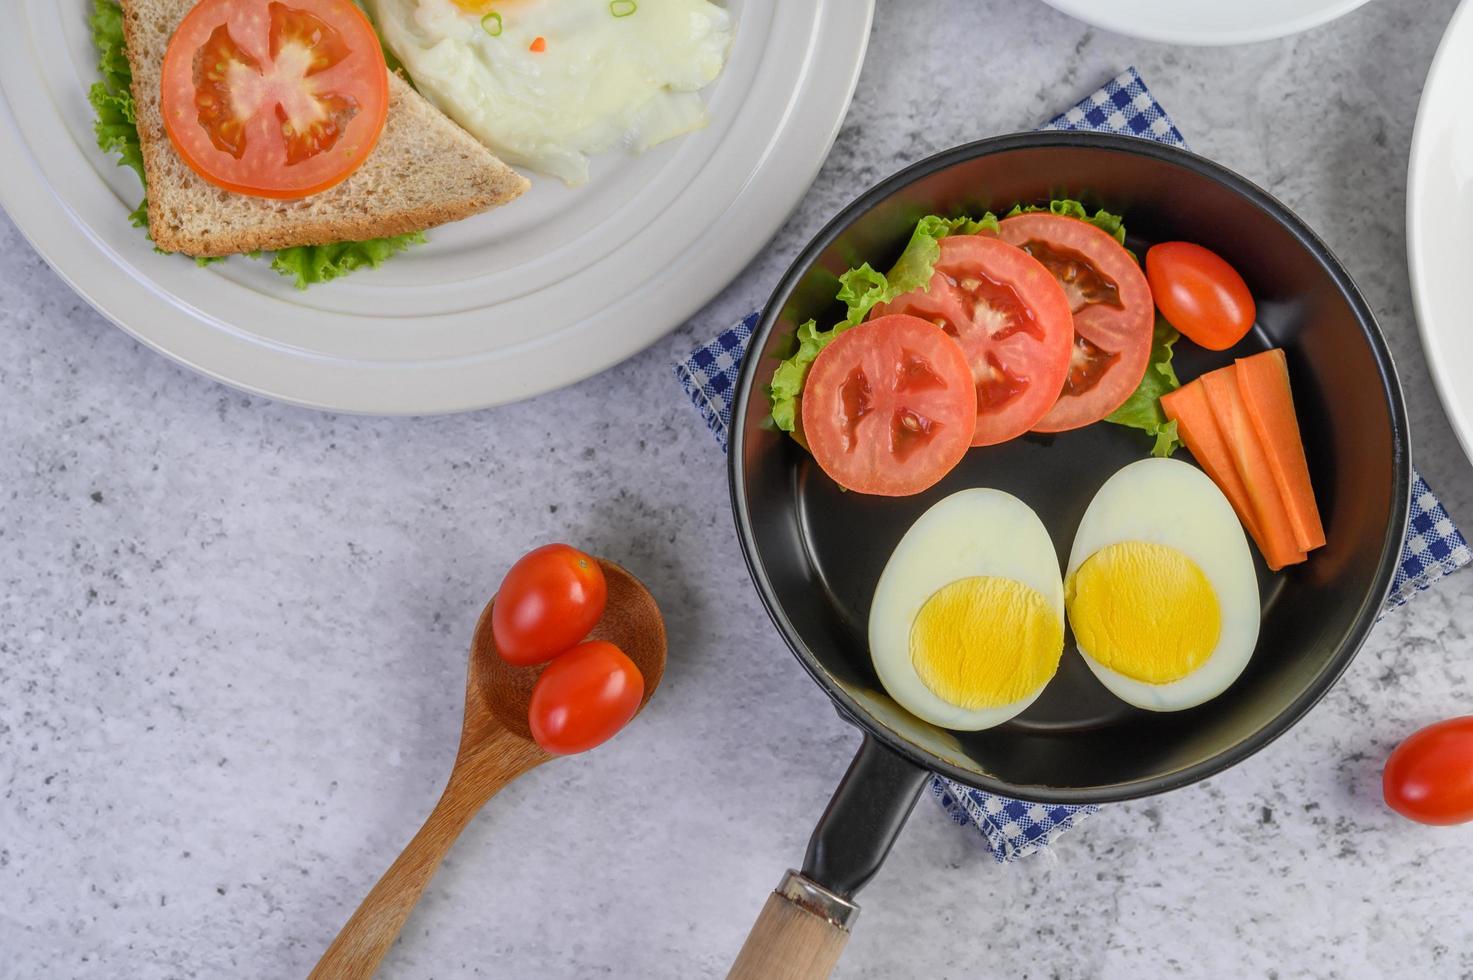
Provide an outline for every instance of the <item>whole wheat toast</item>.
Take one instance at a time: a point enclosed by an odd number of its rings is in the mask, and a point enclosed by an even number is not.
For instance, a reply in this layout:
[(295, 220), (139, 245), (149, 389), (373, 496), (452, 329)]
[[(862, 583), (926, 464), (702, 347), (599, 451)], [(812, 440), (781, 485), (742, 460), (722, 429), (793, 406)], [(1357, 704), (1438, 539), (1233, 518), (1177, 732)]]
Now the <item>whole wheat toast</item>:
[(121, 0), (128, 56), (133, 70), (132, 92), (137, 108), (137, 124), (147, 177), (150, 232), (158, 248), (200, 257), (385, 237), (418, 231), (475, 214), (515, 199), (529, 187), (528, 182), (431, 105), (400, 78), (390, 73), (388, 118), (377, 144), (361, 167), (338, 186), (297, 201), (281, 201), (233, 193), (206, 182), (181, 160), (165, 131), (160, 108), (161, 68), (169, 40), (196, 0)]

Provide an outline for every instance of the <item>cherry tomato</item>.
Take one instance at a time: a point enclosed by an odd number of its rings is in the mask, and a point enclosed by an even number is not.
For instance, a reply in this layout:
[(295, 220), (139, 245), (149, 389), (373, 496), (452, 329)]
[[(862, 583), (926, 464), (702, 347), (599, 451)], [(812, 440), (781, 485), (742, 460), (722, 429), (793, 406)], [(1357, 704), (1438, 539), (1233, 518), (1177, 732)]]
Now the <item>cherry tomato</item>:
[(928, 320), (898, 313), (868, 320), (840, 334), (818, 355), (809, 373), (802, 402), (803, 432), (817, 464), (842, 487), (861, 493), (891, 496), (916, 494), (935, 484), (956, 466), (970, 446), (977, 426), (977, 393), (967, 355), (952, 336)]
[(644, 680), (636, 665), (615, 645), (602, 641), (589, 641), (579, 645), (554, 660), (544, 668), (532, 692), (529, 709), (529, 724), (535, 741), (549, 753), (564, 755), (586, 751), (608, 740), (631, 720), (639, 708), (644, 692)]
[(1070, 303), (1064, 290), (1046, 267), (1021, 250), (992, 237), (953, 236), (943, 239), (930, 283), (875, 308), (871, 315), (906, 314), (932, 321), (955, 338), (968, 358), (977, 392), (977, 420), (972, 446), (994, 445), (1026, 434), (1053, 406), (1066, 382), (1074, 333)]
[(1156, 245), (1147, 251), (1146, 274), (1158, 309), (1171, 325), (1197, 344), (1210, 350), (1226, 350), (1240, 341), (1253, 326), (1256, 316), (1255, 303), (1245, 282), (1233, 267), (1215, 253), (1201, 246), (1185, 242), (1169, 242)]
[(1383, 774), (1383, 794), (1388, 805), (1395, 811), (1416, 822), (1434, 825), (1449, 825), (1473, 821), (1473, 716), (1465, 716), (1440, 722), (1419, 730), (1400, 744), (1389, 757)]
[(497, 593), (492, 610), (492, 632), (500, 656), (509, 663), (524, 666), (548, 661), (582, 641), (602, 617), (607, 597), (607, 584), (596, 559), (565, 544), (550, 544), (531, 551), (512, 566)]
[(998, 237), (1030, 254), (1058, 280), (1072, 309), (1073, 329), (1066, 376), (1054, 404), (1032, 429), (1039, 432), (1060, 432), (1095, 423), (1120, 407), (1139, 386), (1149, 361), (1154, 321), (1149, 285), (1135, 258), (1108, 233), (1078, 218), (1033, 211), (1002, 220)]
[(365, 161), (380, 136), (388, 111), (388, 74), (381, 46), (370, 22), (351, 0), (202, 0), (183, 18), (170, 41), (162, 66), (161, 109), (168, 137), (185, 163), (208, 182), (236, 193), (292, 200), (323, 191), (346, 179)]

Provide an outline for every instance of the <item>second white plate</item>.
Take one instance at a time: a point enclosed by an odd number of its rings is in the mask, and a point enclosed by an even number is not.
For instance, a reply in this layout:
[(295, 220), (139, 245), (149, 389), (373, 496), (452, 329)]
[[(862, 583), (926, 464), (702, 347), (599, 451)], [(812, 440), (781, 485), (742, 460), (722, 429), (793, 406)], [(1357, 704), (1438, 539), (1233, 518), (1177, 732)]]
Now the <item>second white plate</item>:
[(574, 190), (544, 177), (521, 199), (500, 210), (432, 231), (430, 242), (370, 271), (300, 293), (262, 263), (237, 258), (202, 270), (182, 257), (158, 255), (126, 217), (142, 195), (138, 181), (96, 148), (86, 92), (98, 76), (87, 21), (92, 0), (19, 0), (0, 42), (0, 201), (41, 254), (92, 304), (146, 344), (210, 376), (248, 390), (312, 407), (378, 414), (420, 414), (462, 411), (513, 401), (575, 382), (633, 355), (693, 314), (735, 276), (775, 232), (816, 176), (846, 113), (867, 45), (874, 0), (816, 0), (810, 3), (729, 0), (738, 26), (728, 66), (707, 94), (712, 122), (709, 128), (636, 157), (613, 155), (596, 161), (592, 182)]
[(1046, 0), (1051, 6), (1103, 29), (1139, 38), (1166, 43), (1198, 45), (1224, 45), (1254, 42), (1295, 34), (1320, 25), (1358, 8), (1368, 0), (1236, 0), (1226, 3), (1221, 0)]
[(1473, 91), (1473, 0), (1464, 0), (1453, 15), (1428, 74), (1416, 120), (1409, 166), (1407, 202), (1407, 233), (1409, 269), (1415, 308), (1430, 371), (1449, 418), (1466, 454), (1473, 460), (1473, 343), (1468, 288), (1469, 271), (1473, 266), (1473, 120), (1468, 111), (1468, 97)]

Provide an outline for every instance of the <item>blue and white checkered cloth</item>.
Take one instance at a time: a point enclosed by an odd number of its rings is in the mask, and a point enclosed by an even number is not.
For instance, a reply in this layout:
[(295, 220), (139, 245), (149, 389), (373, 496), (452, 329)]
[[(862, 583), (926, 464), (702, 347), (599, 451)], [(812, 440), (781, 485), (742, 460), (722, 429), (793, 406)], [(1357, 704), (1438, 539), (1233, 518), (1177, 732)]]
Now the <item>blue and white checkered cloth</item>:
[[(1050, 806), (984, 793), (939, 776), (930, 781), (931, 794), (958, 825), (976, 827), (999, 863), (1023, 857), (1051, 844), (1058, 836), (1099, 808), (1094, 806)], [(1419, 473), (1414, 473), (1410, 525), (1387, 608), (1399, 606), (1430, 584), (1473, 560), (1469, 545)], [(1132, 67), (1067, 111), (1052, 119), (1043, 129), (1100, 131), (1146, 138), (1184, 148), (1186, 141)], [(731, 417), (731, 398), (744, 352), (759, 317), (753, 312), (675, 365), (675, 374), (724, 450)]]

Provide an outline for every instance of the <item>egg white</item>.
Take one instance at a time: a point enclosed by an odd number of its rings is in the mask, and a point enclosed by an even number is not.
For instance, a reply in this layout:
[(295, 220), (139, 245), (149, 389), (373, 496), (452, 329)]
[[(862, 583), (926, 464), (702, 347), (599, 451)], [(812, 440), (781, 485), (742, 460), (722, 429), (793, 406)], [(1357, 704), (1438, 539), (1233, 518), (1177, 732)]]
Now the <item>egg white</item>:
[[(614, 17), (608, 0), (492, 0), (497, 17), (489, 32), (481, 14), (468, 12), (449, 0), (366, 0), (386, 45), (403, 63), (421, 93), (504, 160), (578, 184), (589, 179), (589, 156), (623, 146), (637, 152), (706, 125), (706, 109), (697, 91), (720, 75), (732, 37), (732, 20), (726, 9), (703, 0), (639, 0), (628, 16)], [(531, 50), (538, 37), (546, 42), (542, 52)]]
[(1113, 544), (1136, 541), (1158, 544), (1181, 551), (1201, 569), (1217, 596), (1221, 615), (1221, 630), (1216, 647), (1203, 665), (1184, 678), (1165, 684), (1152, 684), (1133, 679), (1101, 664), (1081, 648), (1087, 666), (1110, 691), (1128, 703), (1150, 711), (1175, 711), (1194, 707), (1221, 694), (1242, 674), (1255, 648), (1260, 624), (1259, 592), (1252, 557), (1244, 532), (1232, 507), (1215, 483), (1195, 466), (1179, 460), (1152, 458), (1127, 465), (1105, 482), (1088, 507), (1074, 538), (1065, 577), (1067, 581), (1091, 555)]
[(877, 585), (869, 619), (869, 642), (873, 664), (886, 691), (905, 709), (935, 725), (961, 731), (977, 731), (1004, 723), (1029, 707), (1047, 685), (1047, 680), (1029, 696), (1007, 705), (973, 710), (951, 704), (934, 694), (918, 676), (911, 661), (910, 638), (913, 622), (923, 606), (939, 589), (958, 580), (980, 575), (1012, 579), (1039, 592), (1062, 622), (1064, 615), (1063, 584), (1051, 537), (1033, 510), (1016, 497), (995, 489), (968, 489), (944, 498), (926, 511), (904, 535), (888, 561)]

